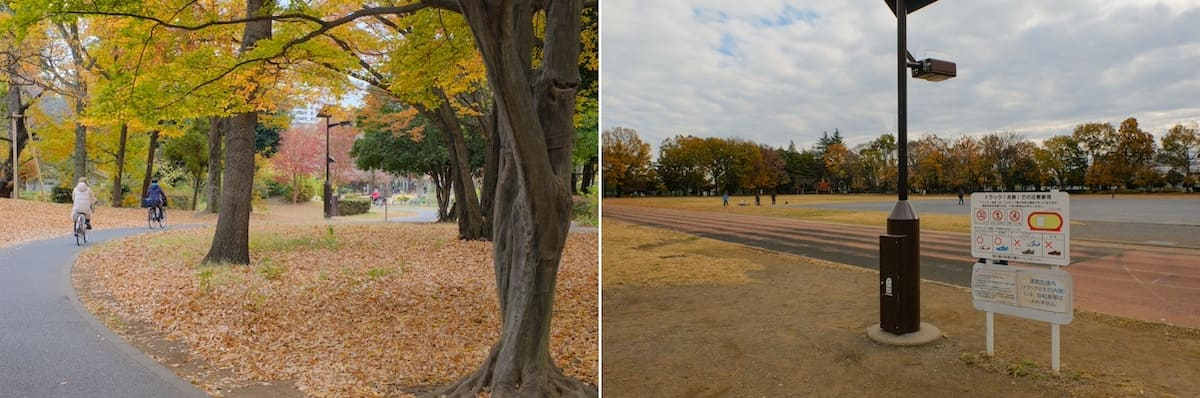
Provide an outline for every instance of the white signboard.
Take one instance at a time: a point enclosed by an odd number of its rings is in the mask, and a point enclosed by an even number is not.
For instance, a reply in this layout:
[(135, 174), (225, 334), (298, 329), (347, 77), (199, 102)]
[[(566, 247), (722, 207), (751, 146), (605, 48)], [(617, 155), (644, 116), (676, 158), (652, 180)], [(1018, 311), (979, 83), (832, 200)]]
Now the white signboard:
[(977, 310), (993, 312), (1058, 324), (1069, 324), (1073, 318), (1072, 281), (1069, 273), (1059, 270), (977, 263), (973, 267), (971, 286), (974, 306)]
[(971, 194), (971, 249), (973, 257), (1009, 261), (1066, 266), (1070, 264), (1069, 237), (1070, 226), (1069, 205), (1069, 195), (1064, 192), (987, 192)]

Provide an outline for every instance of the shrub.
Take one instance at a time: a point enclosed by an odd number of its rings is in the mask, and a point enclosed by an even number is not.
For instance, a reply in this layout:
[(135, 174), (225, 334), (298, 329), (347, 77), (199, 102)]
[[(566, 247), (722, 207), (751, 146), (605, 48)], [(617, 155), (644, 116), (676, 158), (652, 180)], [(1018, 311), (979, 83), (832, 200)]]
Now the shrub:
[[(318, 184), (316, 179), (309, 177), (301, 177), (301, 181), (297, 187), (299, 190), (299, 194), (297, 197), (297, 203), (304, 203), (321, 194), (320, 189), (322, 188), (321, 184)], [(292, 197), (292, 193), (293, 188), (291, 184), (284, 184), (283, 197), (290, 201)]]
[(583, 196), (574, 196), (574, 203), (572, 211), (572, 220), (582, 224), (592, 226), (598, 226), (598, 204), (597, 195), (594, 191)]
[(53, 202), (58, 203), (72, 203), (73, 199), (73, 187), (59, 187), (57, 186), (53, 188), (52, 198)]
[(371, 206), (370, 198), (353, 196), (347, 196), (337, 200), (337, 208), (339, 216), (347, 216), (366, 213), (368, 212)]
[(191, 195), (168, 195), (168, 209), (187, 210), (191, 209)]

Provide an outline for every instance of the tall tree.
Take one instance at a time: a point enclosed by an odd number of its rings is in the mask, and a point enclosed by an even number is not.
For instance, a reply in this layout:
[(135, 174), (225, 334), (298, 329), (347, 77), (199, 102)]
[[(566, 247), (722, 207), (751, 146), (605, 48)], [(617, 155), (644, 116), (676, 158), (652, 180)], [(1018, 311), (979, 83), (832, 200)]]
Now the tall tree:
[(657, 165), (657, 174), (661, 179), (666, 189), (673, 192), (678, 191), (685, 195), (695, 194), (704, 187), (708, 173), (706, 169), (710, 162), (707, 158), (709, 156), (704, 139), (688, 135), (678, 135), (665, 139), (661, 145)]
[(191, 202), (191, 210), (196, 210), (199, 193), (205, 183), (205, 174), (208, 167), (209, 155), (207, 145), (207, 134), (208, 130), (207, 119), (199, 118), (191, 121), (185, 134), (165, 142), (162, 147), (162, 155), (165, 161), (169, 162), (185, 171), (193, 191)]
[[(253, 193), (254, 155), (254, 132), (259, 120), (257, 110), (248, 110), (228, 118), (224, 122), (228, 128), (225, 132), (224, 180), (217, 223), (211, 247), (203, 260), (204, 263), (218, 263), (249, 264), (249, 218)], [(253, 50), (257, 42), (271, 37), (272, 20), (264, 18), (245, 22), (239, 53), (246, 55)], [(275, 5), (274, 0), (246, 0), (246, 18), (252, 18), (272, 9)], [(253, 98), (263, 88), (257, 82), (247, 81), (245, 87)]]
[(1040, 169), (1045, 177), (1041, 182), (1045, 185), (1053, 185), (1059, 187), (1079, 185), (1084, 184), (1084, 178), (1087, 168), (1087, 157), (1086, 153), (1072, 136), (1063, 135), (1052, 137), (1044, 141), (1042, 147), (1035, 151), (1035, 158), (1039, 164)]
[[(377, 169), (397, 174), (415, 174), (428, 175), (433, 180), (435, 196), (438, 204), (438, 221), (448, 221), (452, 218), (448, 211), (453, 181), (449, 155), (444, 141), (439, 137), (441, 133), (436, 126), (420, 115), (416, 120), (398, 125), (387, 123), (381, 118), (360, 118), (360, 124), (364, 131), (363, 137), (356, 141), (351, 152), (358, 167), (364, 169)], [(368, 107), (377, 106), (383, 108), (381, 113), (394, 113), (400, 110), (399, 104), (376, 96), (370, 96), (367, 101)], [(376, 105), (375, 101), (383, 102)]]
[(605, 189), (612, 189), (618, 197), (623, 193), (644, 190), (649, 179), (650, 165), (650, 145), (642, 141), (634, 129), (622, 127), (617, 127), (603, 132), (603, 172)]
[(1192, 170), (1192, 165), (1197, 163), (1200, 158), (1200, 135), (1197, 124), (1193, 123), (1186, 125), (1179, 123), (1171, 127), (1161, 140), (1162, 144), (1158, 157), (1158, 161), (1168, 166), (1173, 171), (1183, 177), (1180, 183), (1191, 187), (1198, 183), (1196, 175)]
[(1110, 160), (1114, 163), (1116, 171), (1116, 179), (1130, 188), (1137, 186), (1148, 187), (1156, 174), (1151, 168), (1151, 162), (1156, 152), (1156, 145), (1153, 135), (1140, 129), (1136, 118), (1131, 117), (1122, 122), (1117, 132), (1115, 147)]

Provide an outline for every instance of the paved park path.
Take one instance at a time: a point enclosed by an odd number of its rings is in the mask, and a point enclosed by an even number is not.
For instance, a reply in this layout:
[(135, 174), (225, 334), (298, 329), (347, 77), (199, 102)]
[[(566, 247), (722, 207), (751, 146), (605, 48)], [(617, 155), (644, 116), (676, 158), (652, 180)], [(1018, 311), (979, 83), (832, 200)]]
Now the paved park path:
[[(1075, 306), (1081, 309), (1155, 322), (1165, 322), (1200, 329), (1200, 249), (1159, 247), (1088, 242), (1072, 240), (1072, 265), (1063, 268), (1073, 276), (1075, 287)], [(880, 227), (838, 224), (726, 213), (637, 207), (604, 204), (603, 217), (684, 232), (708, 238), (739, 243), (775, 251), (806, 256), (878, 270), (878, 236), (885, 231)], [(962, 286), (969, 286), (972, 264), (977, 260), (970, 256), (969, 237), (964, 233), (921, 231), (921, 278)]]
[(67, 236), (21, 244), (0, 250), (0, 397), (202, 397), (206, 395), (116, 336), (85, 309), (76, 296), (70, 280), (70, 271), (81, 249), (104, 241), (147, 231), (136, 229), (96, 230), (89, 234), (90, 244), (77, 248), (73, 237)]

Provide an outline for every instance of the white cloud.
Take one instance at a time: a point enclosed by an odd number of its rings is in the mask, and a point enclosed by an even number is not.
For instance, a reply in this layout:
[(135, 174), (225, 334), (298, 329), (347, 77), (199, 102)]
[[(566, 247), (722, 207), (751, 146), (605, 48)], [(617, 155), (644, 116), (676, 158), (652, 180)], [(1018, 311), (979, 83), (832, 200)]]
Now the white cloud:
[[(882, 1), (846, 2), (763, 0), (734, 2), (715, 0), (669, 1), (608, 0), (601, 3), (601, 128), (631, 127), (656, 149), (663, 139), (678, 134), (744, 138), (775, 146), (810, 146), (823, 131), (840, 130), (852, 146), (896, 130), (896, 20)], [(952, 137), (1012, 130), (1034, 139), (1069, 133), (1074, 124), (1091, 121), (1118, 123), (1126, 117), (1137, 117), (1142, 127), (1157, 135), (1176, 122), (1200, 119), (1200, 0), (1138, 1), (1070, 0), (1056, 1), (977, 0), (937, 2), (908, 17), (908, 49), (919, 58), (931, 56), (958, 62), (958, 78), (936, 83), (908, 79), (909, 137), (930, 133)]]

